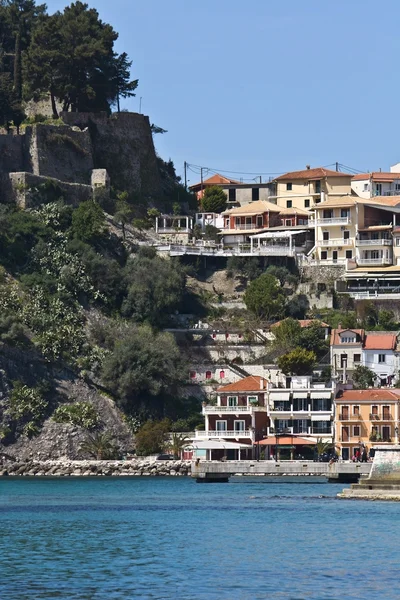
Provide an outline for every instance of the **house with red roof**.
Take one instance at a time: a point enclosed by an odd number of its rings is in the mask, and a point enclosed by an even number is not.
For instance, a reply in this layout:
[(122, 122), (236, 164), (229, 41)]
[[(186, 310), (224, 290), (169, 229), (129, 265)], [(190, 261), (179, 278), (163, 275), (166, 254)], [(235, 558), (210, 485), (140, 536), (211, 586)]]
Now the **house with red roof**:
[(399, 332), (367, 332), (362, 329), (332, 329), (330, 342), (331, 365), (333, 374), (338, 376), (343, 383), (349, 381), (355, 369), (359, 366), (364, 366), (373, 371), (376, 377), (375, 383), (376, 387), (392, 385), (399, 379), (400, 358)]
[(202, 411), (205, 418), (205, 431), (196, 431), (196, 440), (203, 441), (237, 442), (237, 449), (228, 444), (227, 449), (221, 448), (210, 449), (210, 459), (221, 459), (224, 455), (229, 459), (239, 459), (239, 453), (241, 459), (251, 459), (254, 443), (262, 439), (267, 433), (269, 422), (267, 400), (267, 391), (268, 383), (266, 379), (260, 376), (248, 376), (236, 382), (217, 388), (217, 399), (216, 404), (210, 404), (204, 403)]
[(227, 196), (228, 206), (241, 206), (261, 200), (268, 200), (270, 196), (274, 191), (274, 185), (270, 182), (262, 182), (261, 175), (258, 181), (253, 180), (246, 182), (232, 179), (216, 173), (210, 177), (190, 186), (189, 189), (195, 193), (200, 203), (202, 197), (206, 188), (213, 186), (217, 186), (223, 189)]
[(377, 388), (364, 390), (343, 390), (339, 392), (335, 400), (335, 448), (343, 460), (349, 460), (353, 457), (360, 457), (364, 452), (372, 456), (374, 445), (399, 444), (399, 431), (398, 427), (399, 415), (400, 389)]
[(353, 176), (351, 183), (352, 190), (361, 198), (370, 198), (384, 196), (396, 196), (400, 195), (400, 165), (397, 164), (390, 167), (390, 172), (376, 171), (368, 173), (363, 173)]

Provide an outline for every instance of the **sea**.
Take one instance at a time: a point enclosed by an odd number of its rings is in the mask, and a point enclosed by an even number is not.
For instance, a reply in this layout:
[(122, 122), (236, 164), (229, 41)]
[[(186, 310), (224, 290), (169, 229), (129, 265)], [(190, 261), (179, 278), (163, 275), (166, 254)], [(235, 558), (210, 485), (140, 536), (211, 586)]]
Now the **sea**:
[(199, 484), (189, 478), (128, 477), (96, 478), (8, 478), (0, 479), (0, 600), (60, 599), (71, 600), (169, 599), (180, 600), (339, 600), (400, 599), (400, 504), (380, 501), (372, 502), (336, 499), (343, 486), (315, 479), (233, 479), (228, 483)]

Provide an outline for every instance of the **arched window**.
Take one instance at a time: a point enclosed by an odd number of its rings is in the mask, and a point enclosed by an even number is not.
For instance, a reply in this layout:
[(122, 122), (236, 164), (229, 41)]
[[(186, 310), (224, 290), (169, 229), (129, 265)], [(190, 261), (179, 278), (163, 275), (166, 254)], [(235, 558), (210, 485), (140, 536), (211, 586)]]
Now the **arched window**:
[(206, 371), (206, 379), (211, 379), (212, 377), (212, 372), (210, 371)]
[(225, 372), (226, 371), (222, 370), (220, 372), (220, 377), (221, 379), (225, 378)]

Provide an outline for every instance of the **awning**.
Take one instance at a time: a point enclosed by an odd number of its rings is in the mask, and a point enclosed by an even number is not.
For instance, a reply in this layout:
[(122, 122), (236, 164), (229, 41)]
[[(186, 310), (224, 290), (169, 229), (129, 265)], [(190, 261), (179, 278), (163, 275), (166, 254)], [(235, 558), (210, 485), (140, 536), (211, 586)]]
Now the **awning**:
[(299, 234), (304, 233), (308, 230), (301, 230), (297, 231), (285, 231), (277, 232), (267, 231), (267, 232), (256, 235), (253, 236), (253, 239), (279, 238), (289, 238), (293, 236)]
[(307, 398), (308, 394), (308, 392), (300, 392), (296, 391), (298, 392), (293, 392), (293, 398), (296, 399), (303, 398)]
[(332, 391), (321, 390), (319, 391), (312, 391), (311, 394), (311, 398), (314, 399), (330, 399), (332, 394)]
[(251, 444), (243, 444), (222, 440), (206, 440), (204, 441), (194, 441), (191, 445), (193, 449), (206, 449), (210, 450), (227, 449), (251, 449)]
[(275, 392), (275, 390), (271, 390), (270, 393), (270, 399), (274, 401), (280, 400), (287, 401), (290, 399), (290, 392)]
[(298, 437), (294, 436), (289, 436), (278, 436), (277, 438), (274, 436), (267, 437), (260, 441), (254, 443), (261, 445), (275, 446), (276, 445), (280, 446), (285, 445), (297, 446), (310, 445), (315, 445), (316, 441), (308, 439)]
[(311, 421), (321, 421), (330, 422), (330, 418), (329, 418), (325, 415), (312, 415), (311, 417)]

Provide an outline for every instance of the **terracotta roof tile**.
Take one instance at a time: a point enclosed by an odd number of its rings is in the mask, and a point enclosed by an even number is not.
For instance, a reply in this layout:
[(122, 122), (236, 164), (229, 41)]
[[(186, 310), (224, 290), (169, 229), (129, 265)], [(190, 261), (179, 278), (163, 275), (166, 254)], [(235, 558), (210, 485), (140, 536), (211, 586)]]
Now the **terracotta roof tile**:
[(366, 332), (362, 329), (355, 329), (346, 328), (342, 329), (332, 329), (331, 333), (330, 344), (333, 345), (341, 345), (340, 338), (339, 334), (342, 333), (349, 331), (348, 332), (356, 333), (357, 339), (359, 340), (355, 343), (357, 344), (361, 344), (363, 339), (364, 339), (365, 333)]
[(396, 346), (397, 340), (397, 335), (392, 333), (367, 333), (365, 337), (364, 344), (364, 348), (367, 350), (394, 350)]
[(310, 214), (309, 211), (304, 210), (300, 208), (298, 208), (292, 207), (294, 208), (285, 208), (280, 211), (280, 214), (283, 215), (297, 215), (295, 214), (304, 215), (308, 215)]
[(229, 384), (218, 388), (216, 392), (242, 392), (246, 391), (253, 392), (265, 390), (267, 385), (267, 380), (259, 376), (249, 376), (234, 383)]
[(339, 172), (319, 167), (320, 168), (307, 169), (293, 172), (289, 172), (276, 178), (274, 181), (306, 180), (322, 179), (326, 177), (346, 177), (350, 179), (353, 176), (347, 173)]
[(259, 200), (250, 203), (246, 205), (231, 209), (227, 210), (221, 214), (230, 215), (251, 215), (260, 214), (268, 211), (280, 213), (283, 207), (278, 207), (277, 205), (267, 201), (263, 200)]
[[(325, 328), (330, 326), (329, 325), (317, 319), (302, 319), (304, 320), (299, 319), (298, 322), (302, 328), (309, 327), (311, 324), (316, 323)], [(281, 320), (271, 325), (271, 327), (276, 327), (280, 325), (285, 321)]]
[(396, 180), (400, 180), (400, 173), (390, 172), (385, 172), (377, 171), (379, 172), (364, 173), (353, 176), (352, 181), (359, 181), (370, 180), (378, 182), (391, 182)]
[(390, 390), (382, 388), (372, 388), (374, 389), (362, 390), (346, 390), (342, 391), (340, 396), (337, 397), (337, 400), (346, 402), (349, 401), (377, 401), (381, 400), (385, 401), (392, 400), (398, 400), (399, 396), (400, 390)]

